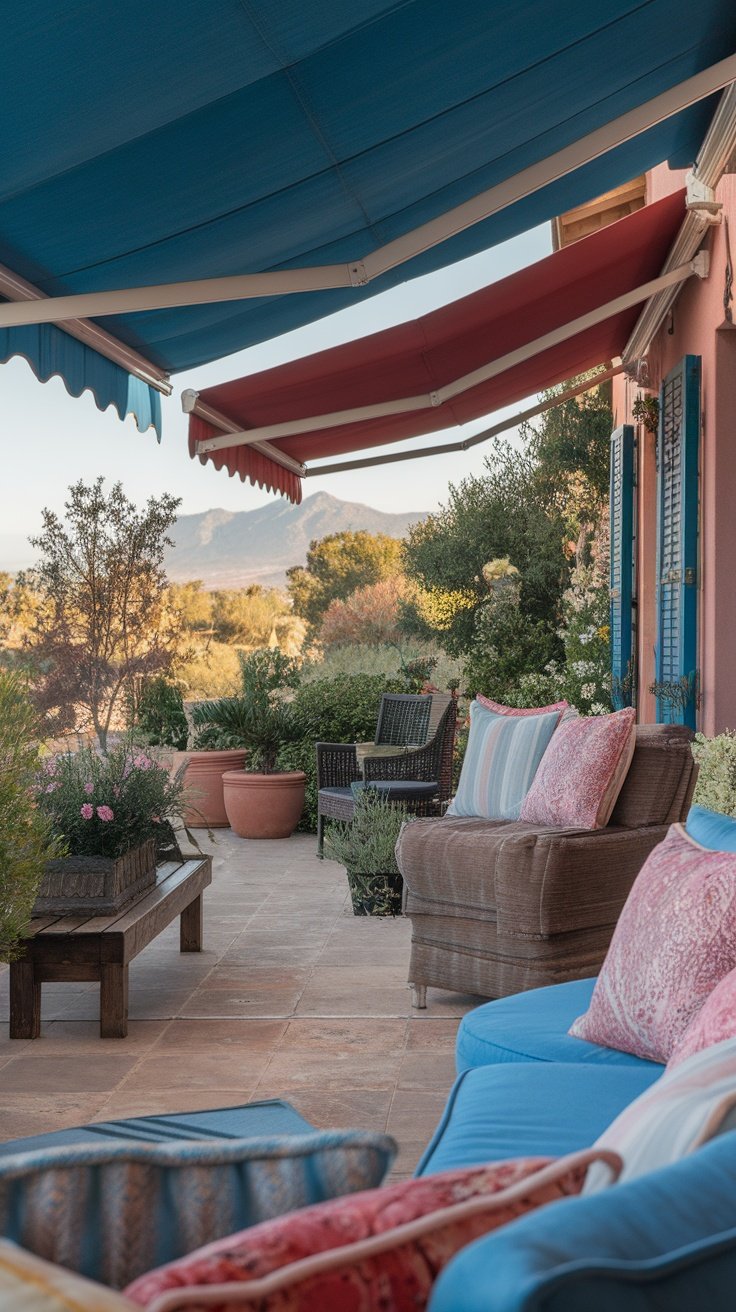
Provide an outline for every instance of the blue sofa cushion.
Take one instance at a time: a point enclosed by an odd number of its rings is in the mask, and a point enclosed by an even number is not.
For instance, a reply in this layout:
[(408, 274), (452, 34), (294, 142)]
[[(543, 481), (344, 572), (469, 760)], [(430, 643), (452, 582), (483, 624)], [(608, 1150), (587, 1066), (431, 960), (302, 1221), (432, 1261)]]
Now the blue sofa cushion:
[(679, 1162), (598, 1195), (555, 1202), (468, 1246), (446, 1267), (434, 1288), (428, 1312), (592, 1312), (716, 1312), (733, 1312), (736, 1283), (736, 1131), (720, 1137)]
[(697, 842), (707, 849), (728, 852), (736, 852), (736, 818), (712, 811), (694, 804), (690, 809), (686, 822), (686, 832)]
[(441, 1120), (417, 1168), (417, 1175), (431, 1175), (437, 1172), (521, 1156), (557, 1156), (587, 1148), (601, 1135), (614, 1118), (659, 1076), (662, 1068), (642, 1061), (636, 1066), (607, 1067), (581, 1064), (521, 1063), (481, 1067), (461, 1073), (454, 1085)]
[(596, 978), (590, 978), (539, 988), (487, 1003), (465, 1015), (458, 1031), (456, 1057), (458, 1074), (469, 1068), (501, 1063), (558, 1062), (615, 1067), (647, 1067), (656, 1075), (662, 1072), (662, 1066), (619, 1051), (572, 1037), (566, 1032), (573, 1021), (588, 1009)]

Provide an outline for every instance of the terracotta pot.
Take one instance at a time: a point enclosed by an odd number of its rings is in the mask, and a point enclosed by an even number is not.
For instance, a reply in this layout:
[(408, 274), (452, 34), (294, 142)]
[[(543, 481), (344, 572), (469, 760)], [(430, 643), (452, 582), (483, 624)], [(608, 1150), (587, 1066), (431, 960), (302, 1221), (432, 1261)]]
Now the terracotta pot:
[(246, 838), (284, 838), (290, 835), (298, 823), (304, 806), (306, 775), (301, 771), (268, 774), (250, 773), (240, 770), (229, 770), (223, 775), (225, 809), (232, 829), (240, 836)]
[(228, 827), (229, 822), (225, 808), (223, 794), (223, 776), (226, 771), (243, 769), (246, 758), (245, 750), (211, 751), (176, 752), (173, 764), (174, 773), (185, 761), (187, 765), (185, 777), (187, 799), (193, 809), (184, 813), (185, 822), (189, 828), (208, 826), (212, 828)]

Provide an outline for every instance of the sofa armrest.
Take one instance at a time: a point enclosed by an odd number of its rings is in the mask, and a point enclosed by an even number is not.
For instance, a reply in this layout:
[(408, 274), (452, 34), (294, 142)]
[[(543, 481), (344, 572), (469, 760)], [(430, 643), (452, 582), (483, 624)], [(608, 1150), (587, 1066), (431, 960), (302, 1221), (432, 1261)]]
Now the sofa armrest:
[(532, 833), (510, 835), (503, 843), (496, 865), (495, 884), (498, 935), (513, 937), (538, 938), (566, 932), (615, 924), (637, 875), (651, 851), (666, 837), (668, 825), (634, 828), (612, 827), (595, 831), (559, 831), (547, 829)]

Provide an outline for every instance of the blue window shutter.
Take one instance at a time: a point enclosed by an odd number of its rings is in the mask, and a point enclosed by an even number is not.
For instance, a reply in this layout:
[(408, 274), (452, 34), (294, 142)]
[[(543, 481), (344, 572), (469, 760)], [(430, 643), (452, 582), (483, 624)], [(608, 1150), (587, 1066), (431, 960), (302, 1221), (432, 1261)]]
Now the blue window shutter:
[(660, 420), (658, 438), (658, 605), (657, 684), (690, 686), (691, 692), (684, 705), (661, 694), (657, 699), (657, 717), (660, 723), (683, 723), (696, 728), (697, 656), (698, 518), (698, 487), (701, 360), (696, 356), (686, 356), (664, 381), (660, 395)]
[(617, 709), (633, 703), (633, 553), (634, 531), (634, 428), (628, 424), (615, 429), (611, 436), (610, 489), (611, 562), (610, 567), (610, 628), (612, 683), (612, 700)]

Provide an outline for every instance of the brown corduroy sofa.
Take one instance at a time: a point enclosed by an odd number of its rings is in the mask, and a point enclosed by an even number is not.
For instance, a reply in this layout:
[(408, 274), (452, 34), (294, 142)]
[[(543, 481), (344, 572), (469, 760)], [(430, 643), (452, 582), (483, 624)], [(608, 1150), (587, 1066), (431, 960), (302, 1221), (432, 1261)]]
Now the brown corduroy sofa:
[(690, 730), (680, 726), (638, 726), (633, 760), (608, 826), (595, 831), (535, 826), (521, 822), (449, 817), (419, 820), (404, 826), (397, 845), (397, 860), (404, 879), (404, 913), (413, 921), (409, 978), (415, 1007), (425, 1007), (427, 986), (493, 998), (598, 973), (617, 920), (635, 878), (650, 851), (665, 837), (669, 825), (686, 817), (695, 781)]

